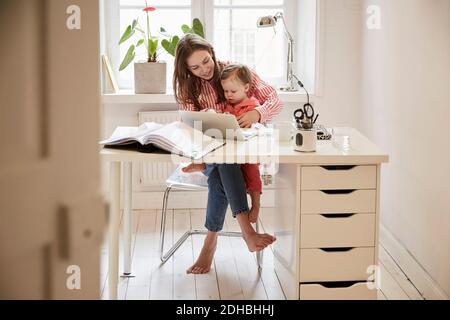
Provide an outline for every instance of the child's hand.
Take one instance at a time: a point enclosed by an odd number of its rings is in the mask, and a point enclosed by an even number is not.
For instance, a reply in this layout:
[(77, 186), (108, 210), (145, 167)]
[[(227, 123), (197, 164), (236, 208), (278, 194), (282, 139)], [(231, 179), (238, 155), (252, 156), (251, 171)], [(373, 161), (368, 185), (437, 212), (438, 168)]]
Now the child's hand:
[(254, 110), (247, 112), (237, 117), (238, 122), (241, 128), (250, 128), (253, 123), (255, 123), (259, 122), (260, 118), (260, 114), (257, 110)]

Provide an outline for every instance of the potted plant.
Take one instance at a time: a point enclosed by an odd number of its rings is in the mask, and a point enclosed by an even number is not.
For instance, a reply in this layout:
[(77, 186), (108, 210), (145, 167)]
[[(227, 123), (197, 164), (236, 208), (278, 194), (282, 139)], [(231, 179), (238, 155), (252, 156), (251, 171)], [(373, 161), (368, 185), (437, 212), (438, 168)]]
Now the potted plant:
[(147, 1), (145, 1), (145, 7), (143, 10), (146, 15), (146, 30), (143, 29), (139, 22), (138, 18), (133, 20), (132, 24), (127, 26), (119, 41), (119, 46), (129, 39), (137, 32), (140, 36), (135, 44), (131, 44), (120, 66), (119, 71), (123, 70), (136, 58), (136, 48), (144, 45), (146, 49), (147, 57), (146, 61), (139, 61), (134, 63), (135, 93), (139, 94), (152, 93), (166, 93), (166, 62), (157, 60), (158, 53), (159, 39), (151, 34), (150, 25), (150, 12), (154, 11), (157, 9), (148, 6)]
[[(164, 28), (160, 28), (160, 33), (169, 38), (161, 40), (161, 46), (171, 55), (175, 57), (175, 53), (176, 47), (180, 39), (177, 35), (173, 36), (167, 33)], [(198, 18), (194, 18), (191, 26), (184, 24), (181, 27), (182, 33), (186, 34), (190, 33), (198, 35), (204, 39), (204, 30), (203, 26), (201, 22)]]

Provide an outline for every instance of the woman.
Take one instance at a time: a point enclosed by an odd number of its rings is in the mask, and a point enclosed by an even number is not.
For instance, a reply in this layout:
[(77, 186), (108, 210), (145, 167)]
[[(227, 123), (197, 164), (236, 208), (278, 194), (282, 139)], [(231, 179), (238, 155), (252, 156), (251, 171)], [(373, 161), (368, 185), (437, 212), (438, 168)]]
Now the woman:
[[(242, 231), (244, 239), (250, 251), (260, 251), (276, 240), (272, 235), (256, 233), (251, 224), (248, 217), (249, 211), (243, 175), (239, 164), (222, 164), (208, 167), (208, 172), (204, 172), (208, 177), (208, 200), (205, 226), (208, 231), (202, 250), (195, 264), (188, 269), (187, 273), (201, 274), (209, 272), (216, 248), (218, 232), (222, 229), (228, 204), (237, 220)], [(205, 39), (189, 33), (181, 39), (177, 45), (173, 83), (176, 101), (181, 109), (191, 111), (200, 111), (204, 109), (213, 109), (221, 114), (226, 105), (226, 100), (221, 84), (220, 73), (226, 63), (217, 62), (213, 48)], [(261, 105), (237, 118), (240, 126), (246, 128), (257, 122), (264, 123), (270, 120), (282, 110), (282, 104), (274, 89), (262, 81), (256, 74), (252, 72), (252, 81), (248, 96), (253, 96), (259, 101)], [(196, 170), (198, 165), (192, 164), (186, 168), (185, 172)]]

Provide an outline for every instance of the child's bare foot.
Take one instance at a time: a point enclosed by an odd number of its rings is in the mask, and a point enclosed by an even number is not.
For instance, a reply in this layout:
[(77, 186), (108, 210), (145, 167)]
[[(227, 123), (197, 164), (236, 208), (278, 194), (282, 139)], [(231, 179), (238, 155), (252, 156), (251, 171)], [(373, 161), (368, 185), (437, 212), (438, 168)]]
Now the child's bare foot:
[(203, 171), (206, 169), (206, 165), (204, 164), (195, 164), (191, 163), (186, 167), (182, 168), (182, 171), (186, 173), (190, 173), (194, 172)]
[(205, 274), (209, 272), (211, 267), (212, 262), (216, 248), (217, 242), (217, 233), (209, 233), (205, 239), (202, 249), (198, 258), (194, 265), (193, 265), (185, 271), (188, 274)]
[(243, 235), (243, 237), (247, 245), (250, 252), (259, 251), (263, 250), (264, 248), (273, 243), (277, 239), (273, 236), (268, 234), (260, 234), (255, 231), (249, 220), (248, 213), (241, 213), (236, 216)]
[(259, 234), (255, 232), (253, 233), (243, 237), (247, 245), (250, 252), (259, 251), (263, 250), (265, 248), (269, 245), (273, 243), (277, 239), (273, 236), (268, 234)]

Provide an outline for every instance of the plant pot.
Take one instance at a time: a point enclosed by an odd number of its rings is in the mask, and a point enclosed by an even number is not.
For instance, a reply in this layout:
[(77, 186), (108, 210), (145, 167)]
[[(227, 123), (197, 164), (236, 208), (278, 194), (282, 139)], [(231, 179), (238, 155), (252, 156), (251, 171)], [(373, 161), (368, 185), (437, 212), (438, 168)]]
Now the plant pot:
[(136, 94), (167, 93), (166, 92), (166, 62), (138, 62), (134, 64), (134, 69), (135, 91)]

